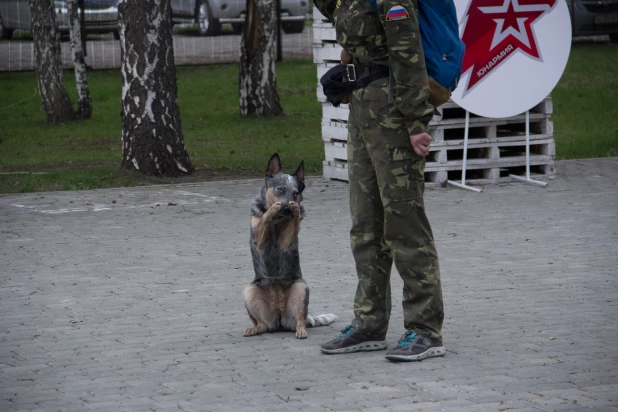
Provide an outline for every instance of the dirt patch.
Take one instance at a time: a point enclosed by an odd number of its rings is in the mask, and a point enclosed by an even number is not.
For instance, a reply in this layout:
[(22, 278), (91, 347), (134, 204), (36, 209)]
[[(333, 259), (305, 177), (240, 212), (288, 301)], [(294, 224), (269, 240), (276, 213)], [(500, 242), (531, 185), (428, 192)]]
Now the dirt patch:
[(94, 162), (82, 161), (80, 162), (64, 162), (53, 164), (26, 166), (0, 166), (0, 173), (9, 174), (48, 173), (56, 171), (75, 169), (115, 169), (125, 177), (129, 177), (132, 182), (136, 185), (145, 184), (159, 184), (190, 183), (207, 181), (249, 179), (260, 178), (264, 176), (264, 172), (262, 169), (240, 168), (231, 169), (221, 168), (201, 168), (196, 170), (190, 175), (172, 178), (170, 177), (164, 177), (146, 176), (134, 171), (124, 171), (120, 169), (118, 162), (108, 161), (98, 161)]
[(105, 168), (112, 168), (117, 166), (118, 162), (104, 161), (91, 162), (87, 161), (83, 161), (81, 162), (64, 162), (53, 164), (48, 164), (29, 166), (0, 166), (0, 172), (6, 173), (17, 172), (31, 173), (40, 172), (50, 172), (62, 170), (75, 169)]
[(210, 181), (237, 180), (262, 178), (265, 172), (261, 169), (226, 169), (202, 168), (196, 170), (190, 175), (172, 178), (147, 176), (135, 173), (133, 179), (136, 184), (171, 184), (190, 183)]
[[(204, 182), (213, 181), (238, 180), (264, 178), (264, 169), (247, 169), (243, 168), (227, 169), (202, 168), (195, 171), (190, 175), (174, 178), (146, 176), (136, 171), (122, 170), (117, 162), (100, 162), (64, 162), (59, 164), (15, 167), (0, 167), (0, 194), (9, 193), (42, 192), (62, 190), (88, 190), (92, 189), (145, 186)], [(84, 172), (75, 176), (74, 170)], [(52, 174), (60, 171), (67, 171), (66, 173)]]

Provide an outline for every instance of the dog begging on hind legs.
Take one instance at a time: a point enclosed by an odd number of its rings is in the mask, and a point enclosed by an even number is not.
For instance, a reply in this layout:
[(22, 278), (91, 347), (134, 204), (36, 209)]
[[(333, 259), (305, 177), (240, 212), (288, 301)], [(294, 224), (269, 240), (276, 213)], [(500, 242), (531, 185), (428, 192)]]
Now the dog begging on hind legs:
[(243, 336), (254, 336), (265, 332), (288, 331), (296, 331), (296, 338), (303, 339), (307, 337), (306, 327), (326, 326), (338, 319), (334, 314), (327, 314), (316, 316), (308, 316), (309, 288), (301, 273), (298, 246), (298, 235), (305, 210), (301, 204), (304, 187), (304, 166), (303, 161), (292, 176), (281, 172), (281, 163), (279, 155), (275, 153), (268, 163), (264, 185), (251, 205), (250, 245), (255, 274), (255, 280), (244, 289), (244, 303), (250, 318), (254, 326), (246, 329)]

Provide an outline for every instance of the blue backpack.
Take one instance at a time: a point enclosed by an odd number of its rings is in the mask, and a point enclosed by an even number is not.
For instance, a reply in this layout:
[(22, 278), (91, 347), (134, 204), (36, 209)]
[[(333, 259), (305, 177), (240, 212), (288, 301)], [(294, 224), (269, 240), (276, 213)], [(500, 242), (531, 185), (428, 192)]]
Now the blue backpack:
[[(443, 86), (454, 92), (460, 79), (465, 46), (459, 36), (459, 30), (455, 6), (453, 0), (418, 0), (420, 32), (428, 76)], [(377, 12), (377, 0), (369, 0)]]

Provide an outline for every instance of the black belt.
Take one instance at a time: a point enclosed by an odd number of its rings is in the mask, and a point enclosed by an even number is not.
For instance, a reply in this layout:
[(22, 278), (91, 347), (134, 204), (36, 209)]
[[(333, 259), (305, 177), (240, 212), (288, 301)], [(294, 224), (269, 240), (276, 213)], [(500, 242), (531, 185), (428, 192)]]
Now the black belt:
[(363, 66), (351, 64), (345, 64), (346, 76), (350, 82), (357, 82), (363, 87), (367, 86), (371, 82), (380, 78), (387, 77), (389, 76), (389, 69), (385, 67), (381, 66)]

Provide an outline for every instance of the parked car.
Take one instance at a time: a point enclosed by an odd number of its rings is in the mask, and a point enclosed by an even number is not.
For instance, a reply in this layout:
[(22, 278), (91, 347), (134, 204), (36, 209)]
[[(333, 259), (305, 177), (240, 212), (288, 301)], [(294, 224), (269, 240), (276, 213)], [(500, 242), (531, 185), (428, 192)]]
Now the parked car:
[[(207, 36), (217, 35), (220, 31), (222, 24), (231, 23), (236, 33), (241, 33), (245, 19), (246, 0), (171, 0), (172, 8), (172, 20), (174, 24), (185, 23), (197, 23), (200, 35)], [(301, 33), (304, 29), (306, 16), (309, 9), (309, 0), (281, 0), (281, 12), (282, 30), (286, 33)]]
[[(246, 0), (171, 0), (173, 24), (192, 23), (197, 23), (199, 34), (205, 36), (217, 35), (221, 30), (221, 25), (230, 22), (236, 33), (240, 33), (244, 24)], [(85, 0), (85, 29), (87, 33), (113, 32), (118, 39), (118, 0)], [(0, 38), (5, 39), (10, 38), (15, 30), (31, 31), (31, 21), (28, 0), (0, 0)], [(306, 17), (309, 10), (309, 0), (281, 0), (281, 12), (282, 30), (286, 33), (301, 33), (304, 29)], [(53, 0), (57, 14), (57, 26), (60, 33), (68, 34), (69, 28), (67, 5), (66, 0)]]
[[(113, 32), (117, 37), (118, 29), (118, 13), (117, 6), (118, 0), (84, 0), (84, 17), (85, 21), (84, 28), (87, 33), (98, 33)], [(28, 0), (0, 0), (0, 38), (4, 39), (11, 38), (14, 30), (20, 30), (31, 31), (31, 18)], [(69, 24), (67, 4), (67, 0), (54, 0), (54, 7), (57, 13), (56, 18), (57, 27), (61, 34), (68, 34), (69, 30)]]
[(567, 0), (571, 17), (573, 36), (598, 35), (609, 35), (612, 42), (618, 42), (618, 0)]

